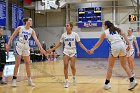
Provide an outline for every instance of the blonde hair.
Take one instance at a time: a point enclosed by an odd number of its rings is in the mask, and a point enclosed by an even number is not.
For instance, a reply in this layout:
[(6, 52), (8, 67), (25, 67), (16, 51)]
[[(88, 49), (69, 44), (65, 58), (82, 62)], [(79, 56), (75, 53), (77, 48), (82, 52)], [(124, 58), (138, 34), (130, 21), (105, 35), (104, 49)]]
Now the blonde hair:
[(69, 24), (72, 30), (73, 28), (73, 22), (69, 22), (66, 24)]

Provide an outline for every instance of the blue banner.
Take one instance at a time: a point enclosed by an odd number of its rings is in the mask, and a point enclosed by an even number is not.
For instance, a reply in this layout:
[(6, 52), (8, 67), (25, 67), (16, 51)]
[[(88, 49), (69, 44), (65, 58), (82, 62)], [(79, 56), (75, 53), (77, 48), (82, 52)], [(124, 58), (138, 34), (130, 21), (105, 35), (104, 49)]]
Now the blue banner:
[(17, 28), (18, 24), (17, 19), (17, 13), (18, 9), (16, 4), (12, 4), (12, 28)]
[(21, 7), (18, 7), (17, 4), (12, 4), (12, 28), (17, 28), (19, 26), (23, 25), (24, 11), (25, 10)]
[(22, 7), (18, 7), (18, 26), (24, 25), (23, 24), (24, 13), (24, 9)]
[(0, 2), (0, 26), (1, 26), (5, 27), (6, 25), (6, 3), (1, 1)]

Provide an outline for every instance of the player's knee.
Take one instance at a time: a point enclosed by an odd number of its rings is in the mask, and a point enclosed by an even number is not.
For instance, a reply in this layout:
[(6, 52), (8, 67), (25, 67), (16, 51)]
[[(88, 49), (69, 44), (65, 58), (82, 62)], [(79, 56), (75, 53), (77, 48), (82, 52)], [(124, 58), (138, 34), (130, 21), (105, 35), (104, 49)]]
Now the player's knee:
[(30, 62), (24, 62), (26, 63), (24, 64), (29, 66), (30, 64)]
[(75, 70), (75, 66), (71, 65), (71, 69)]

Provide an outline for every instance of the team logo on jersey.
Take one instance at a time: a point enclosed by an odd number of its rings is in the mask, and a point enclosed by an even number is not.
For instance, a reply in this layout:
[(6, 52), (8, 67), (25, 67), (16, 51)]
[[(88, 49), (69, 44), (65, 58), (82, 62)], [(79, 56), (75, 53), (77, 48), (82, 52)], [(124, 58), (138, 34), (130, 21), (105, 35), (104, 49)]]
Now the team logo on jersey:
[(66, 41), (74, 41), (74, 38), (68, 38), (66, 39), (64, 40)]
[(22, 34), (30, 35), (32, 34), (28, 32), (24, 32), (23, 30)]

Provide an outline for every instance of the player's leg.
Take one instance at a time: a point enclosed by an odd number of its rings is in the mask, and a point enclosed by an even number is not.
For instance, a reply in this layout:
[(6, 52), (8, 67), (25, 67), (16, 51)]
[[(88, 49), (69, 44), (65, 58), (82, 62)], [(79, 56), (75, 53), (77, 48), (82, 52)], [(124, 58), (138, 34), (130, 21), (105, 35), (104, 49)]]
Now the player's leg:
[(69, 56), (65, 54), (64, 55), (63, 59), (64, 63), (64, 69), (65, 81), (64, 87), (67, 88), (68, 88), (69, 85), (68, 80), (68, 70), (69, 60)]
[(112, 76), (112, 71), (115, 63), (116, 57), (113, 57), (111, 54), (110, 57), (108, 59), (108, 66), (106, 78), (105, 82), (104, 89), (106, 89), (106, 90), (111, 88), (110, 81), (110, 80)]
[(12, 86), (15, 87), (16, 87), (16, 83), (17, 75), (19, 67), (21, 60), (21, 56), (19, 55), (15, 55), (15, 60), (16, 60), (14, 69), (14, 73), (12, 82)]
[(70, 58), (71, 62), (70, 66), (71, 66), (72, 73), (73, 77), (73, 84), (76, 84), (76, 56), (74, 56)]
[(31, 76), (30, 63), (30, 51), (28, 50), (24, 50), (23, 53), (23, 58), (25, 63), (27, 76), (28, 78), (28, 85), (32, 86), (36, 86), (35, 85), (32, 81)]
[(3, 52), (0, 52), (0, 84), (8, 84), (4, 81), (3, 80), (3, 72), (6, 62), (6, 55), (5, 51), (1, 51)]

